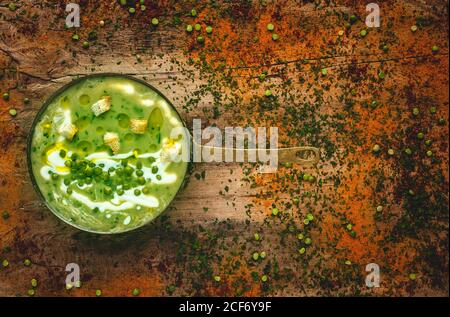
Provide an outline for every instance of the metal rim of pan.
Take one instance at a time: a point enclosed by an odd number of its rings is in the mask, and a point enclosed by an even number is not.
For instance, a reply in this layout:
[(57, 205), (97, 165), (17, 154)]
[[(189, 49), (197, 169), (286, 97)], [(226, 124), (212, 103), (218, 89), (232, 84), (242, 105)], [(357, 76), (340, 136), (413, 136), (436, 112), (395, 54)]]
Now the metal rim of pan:
[[(180, 191), (184, 188), (191, 172), (193, 163), (189, 161), (181, 183), (174, 196), (167, 206), (156, 217), (130, 229), (113, 232), (108, 232), (91, 230), (70, 222), (62, 217), (53, 206), (52, 207), (40, 190), (33, 172), (32, 166), (31, 153), (32, 144), (35, 128), (41, 117), (51, 103), (63, 92), (73, 86), (89, 78), (110, 77), (116, 77), (125, 78), (141, 84), (153, 90), (161, 97), (165, 100), (178, 116), (183, 125), (184, 128), (187, 128), (186, 124), (184, 120), (172, 103), (164, 94), (152, 85), (141, 79), (126, 74), (114, 73), (96, 73), (79, 77), (64, 85), (58, 89), (47, 98), (35, 116), (28, 134), (27, 141), (27, 162), (28, 172), (30, 176), (32, 185), (45, 205), (51, 212), (65, 223), (80, 230), (91, 233), (107, 235), (119, 234), (132, 231), (143, 227), (152, 222), (167, 210), (173, 201), (178, 195)], [(192, 143), (191, 145), (191, 153), (192, 151)]]

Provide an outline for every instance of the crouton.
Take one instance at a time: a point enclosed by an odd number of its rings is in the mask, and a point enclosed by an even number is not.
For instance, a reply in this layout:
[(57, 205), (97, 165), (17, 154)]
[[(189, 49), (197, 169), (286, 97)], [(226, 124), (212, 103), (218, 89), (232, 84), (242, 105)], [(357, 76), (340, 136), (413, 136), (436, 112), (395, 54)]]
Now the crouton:
[(111, 106), (111, 97), (109, 96), (105, 96), (103, 97), (91, 106), (91, 110), (93, 111), (95, 116), (98, 116), (105, 112), (109, 111)]
[(147, 120), (135, 119), (131, 119), (130, 122), (130, 127), (132, 132), (136, 134), (143, 134), (147, 128), (148, 122)]
[(70, 123), (63, 123), (60, 127), (58, 131), (60, 134), (68, 140), (72, 140), (75, 134), (77, 133), (78, 129), (74, 124)]
[(103, 140), (104, 138), (104, 143), (109, 146), (112, 150), (114, 154), (117, 154), (119, 152), (120, 148), (120, 140), (118, 134), (113, 132), (108, 132), (104, 135)]
[(182, 151), (181, 144), (177, 142), (176, 142), (172, 139), (165, 139), (163, 142), (162, 148), (160, 156), (162, 162), (179, 162), (182, 157), (181, 158)]

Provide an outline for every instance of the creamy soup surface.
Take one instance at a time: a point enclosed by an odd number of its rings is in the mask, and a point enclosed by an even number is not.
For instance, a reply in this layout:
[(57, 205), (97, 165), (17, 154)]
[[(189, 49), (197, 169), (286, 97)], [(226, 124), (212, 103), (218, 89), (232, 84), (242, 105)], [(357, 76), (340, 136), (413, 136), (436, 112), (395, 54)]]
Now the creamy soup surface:
[(65, 90), (52, 101), (38, 119), (33, 132), (31, 144), (31, 156), (32, 170), (36, 183), (50, 208), (57, 216), (79, 228), (94, 232), (105, 233), (124, 232), (143, 225), (158, 216), (172, 200), (178, 191), (184, 179), (187, 169), (187, 163), (180, 159), (185, 140), (182, 135), (173, 135), (172, 131), (183, 127), (183, 123), (178, 115), (162, 96), (148, 86), (128, 78), (109, 76), (88, 77)]

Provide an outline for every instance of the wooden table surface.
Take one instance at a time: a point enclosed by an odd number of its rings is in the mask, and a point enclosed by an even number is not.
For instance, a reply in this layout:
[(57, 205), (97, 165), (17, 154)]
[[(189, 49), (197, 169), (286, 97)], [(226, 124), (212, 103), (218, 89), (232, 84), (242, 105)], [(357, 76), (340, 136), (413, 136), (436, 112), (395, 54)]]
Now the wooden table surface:
[[(194, 295), (261, 296), (416, 295), (448, 296), (448, 1), (429, 0), (380, 1), (381, 28), (367, 28), (365, 5), (359, 1), (250, 1), (146, 1), (145, 12), (138, 6), (134, 15), (127, 12), (138, 0), (121, 7), (118, 1), (81, 1), (81, 28), (65, 29), (65, 1), (0, 1), (0, 93), (9, 93), (9, 98), (0, 99), (0, 291), (0, 296), (28, 296), (33, 277), (38, 281), (34, 296), (93, 296), (98, 288), (106, 296), (131, 296), (133, 288), (140, 288), (141, 296)], [(186, 186), (159, 220), (135, 232), (113, 236), (88, 235), (61, 222), (46, 208), (32, 187), (27, 168), (26, 141), (33, 119), (44, 101), (56, 90), (77, 77), (100, 72), (116, 72), (140, 77), (160, 89), (173, 103), (191, 128), (194, 117), (202, 119), (202, 126), (279, 126), (280, 146), (312, 145), (321, 149), (321, 160), (315, 167), (281, 166), (275, 174), (259, 174), (255, 165), (196, 163)], [(66, 264), (77, 263), (81, 270), (81, 287), (65, 290)], [(380, 288), (366, 287), (366, 264), (378, 263), (381, 273)], [(185, 32), (186, 24), (202, 24), (202, 31)], [(312, 239), (311, 246), (298, 239), (299, 232)], [(266, 252), (264, 259), (252, 260), (254, 253)], [(302, 181), (305, 173), (314, 176), (314, 182)], [(311, 224), (303, 224), (308, 213), (315, 217)], [(153, 17), (160, 19), (157, 26), (150, 25)], [(210, 35), (204, 31), (208, 24), (214, 29)], [(267, 30), (268, 22), (275, 26), (273, 33)], [(380, 145), (379, 153), (372, 153), (375, 144)], [(271, 214), (275, 206), (280, 212), (276, 217)], [(201, 33), (206, 42), (196, 42)], [(269, 88), (273, 97), (263, 96)], [(424, 139), (417, 139), (418, 132), (424, 133)], [(272, 40), (272, 33), (278, 34), (278, 41)], [(189, 12), (196, 7), (196, 18)], [(78, 42), (71, 38), (78, 33)], [(32, 265), (23, 265), (26, 258)]]

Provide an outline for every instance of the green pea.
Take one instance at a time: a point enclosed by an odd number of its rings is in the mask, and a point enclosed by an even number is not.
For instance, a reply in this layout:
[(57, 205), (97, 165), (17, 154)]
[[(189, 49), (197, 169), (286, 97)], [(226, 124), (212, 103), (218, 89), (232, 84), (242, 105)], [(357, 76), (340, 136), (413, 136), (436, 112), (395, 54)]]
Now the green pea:
[(157, 26), (159, 24), (159, 20), (157, 18), (153, 18), (151, 21), (152, 25)]
[(368, 30), (364, 29), (360, 31), (360, 35), (361, 37), (365, 37), (367, 35), (367, 31)]
[(59, 175), (55, 173), (54, 172), (51, 176), (52, 180), (57, 180), (59, 177)]
[(98, 297), (102, 295), (102, 291), (99, 289), (98, 288), (95, 292), (95, 295)]
[(260, 256), (263, 260), (266, 256), (266, 252), (262, 251), (260, 254)]
[(28, 295), (30, 296), (34, 296), (35, 294), (35, 290), (33, 289), (29, 289), (27, 292)]
[(197, 23), (197, 24), (194, 25), (194, 27), (196, 31), (200, 31), (201, 29), (201, 25)]
[(132, 291), (132, 295), (135, 296), (139, 296), (141, 292), (139, 288), (134, 288)]
[(425, 143), (425, 145), (430, 146), (432, 144), (432, 140), (426, 140)]
[(267, 282), (268, 278), (267, 275), (263, 275), (261, 278), (262, 283), (263, 282)]
[(134, 171), (134, 169), (132, 167), (128, 166), (126, 166), (124, 170), (125, 174), (128, 175), (132, 175)]
[(277, 216), (279, 213), (279, 212), (278, 208), (273, 208), (272, 210), (272, 214), (273, 216)]
[(414, 116), (416, 116), (420, 113), (419, 108), (415, 107), (414, 107), (412, 111)]
[(26, 258), (23, 262), (25, 266), (30, 266), (31, 264), (31, 260), (27, 259)]
[(33, 278), (31, 281), (31, 286), (33, 287), (37, 287), (38, 282), (37, 281), (37, 280)]
[(138, 182), (140, 185), (144, 185), (146, 182), (145, 178), (144, 177), (140, 177), (138, 178)]
[(436, 45), (435, 44), (432, 48), (432, 52), (435, 53), (437, 53), (439, 51), (439, 47)]
[(72, 37), (73, 42), (74, 41), (78, 41), (79, 39), (79, 35), (77, 34), (73, 34)]
[(203, 36), (198, 36), (197, 38), (197, 42), (200, 43), (204, 43), (204, 39)]
[(273, 33), (272, 36), (272, 40), (274, 41), (278, 41), (279, 39), (279, 35), (275, 33)]
[(112, 188), (108, 186), (104, 188), (104, 193), (107, 195), (111, 195), (112, 193)]
[[(98, 167), (94, 167), (93, 172), (94, 175), (98, 176), (102, 174), (103, 172), (102, 168)], [(107, 173), (104, 174), (108, 175)]]
[(267, 24), (267, 30), (272, 31), (273, 31), (275, 27), (274, 26), (272, 23), (268, 23), (270, 24)]
[(322, 68), (324, 69), (321, 69), (321, 72), (323, 76), (327, 75), (327, 71), (328, 72), (326, 68)]
[(210, 34), (211, 32), (212, 34), (213, 28), (211, 26), (207, 26), (206, 29), (206, 33)]
[(260, 239), (260, 235), (257, 233), (254, 234), (254, 239), (255, 241), (259, 241)]
[(197, 16), (197, 12), (196, 9), (191, 9), (191, 13), (190, 11), (192, 17), (193, 17)]
[(430, 113), (433, 114), (435, 114), (437, 112), (437, 108), (433, 106), (430, 108)]
[(256, 261), (259, 259), (259, 253), (258, 252), (254, 252), (252, 256), (253, 260)]
[(186, 28), (187, 33), (188, 32), (192, 32), (193, 30), (193, 26), (191, 25), (187, 25)]
[(135, 8), (131, 7), (130, 9), (129, 7), (129, 12), (130, 14), (134, 14), (136, 12)]
[(7, 101), (10, 99), (10, 94), (7, 92), (3, 94), (3, 98), (6, 102)]
[(135, 189), (134, 192), (135, 196), (139, 196), (141, 194), (141, 190), (137, 189)]
[(70, 195), (73, 193), (73, 190), (70, 188), (67, 188), (66, 192), (69, 196)]
[(17, 114), (17, 110), (13, 108), (9, 109), (9, 114), (13, 117), (15, 117)]
[(432, 157), (433, 155), (432, 150), (431, 152), (430, 150), (426, 152), (426, 154), (428, 157)]
[(382, 71), (381, 70), (378, 74), (378, 76), (380, 79), (384, 79), (385, 77), (385, 73)]
[(302, 240), (304, 239), (304, 235), (302, 233), (298, 233), (300, 234), (297, 234), (297, 239)]
[(10, 215), (7, 211), (4, 211), (2, 214), (2, 218), (5, 220), (9, 219)]
[(86, 168), (84, 172), (85, 175), (88, 176), (92, 176), (94, 173), (94, 171), (90, 166)]
[(417, 31), (418, 27), (416, 25), (412, 25), (414, 26), (411, 26), (411, 30), (413, 33)]
[(124, 194), (124, 190), (122, 189), (118, 189), (117, 192), (118, 195), (121, 196)]
[(149, 189), (146, 187), (145, 186), (142, 190), (142, 193), (146, 195), (147, 194), (149, 193)]
[(357, 17), (355, 15), (351, 15), (349, 18), (350, 23), (352, 24), (356, 22), (357, 21)]
[(264, 93), (266, 97), (268, 97), (272, 96), (272, 91), (268, 89), (269, 90), (265, 90), (265, 93)]
[(304, 254), (306, 252), (306, 248), (304, 247), (303, 247), (299, 249), (299, 253), (302, 254)]
[(215, 276), (214, 277), (214, 281), (216, 282), (220, 282), (221, 281), (221, 277), (217, 275)]
[(412, 150), (410, 148), (406, 148), (405, 151), (405, 152), (407, 155), (411, 155), (412, 154)]
[(307, 217), (307, 218), (309, 221), (313, 221), (314, 220), (314, 216), (312, 214), (308, 214)]
[(144, 175), (144, 172), (142, 170), (138, 170), (135, 172), (138, 177), (140, 177)]
[(153, 174), (156, 174), (158, 171), (158, 167), (157, 166), (153, 166), (151, 171), (152, 171)]
[(162, 178), (161, 175), (156, 175), (156, 179), (159, 180), (163, 179)]

